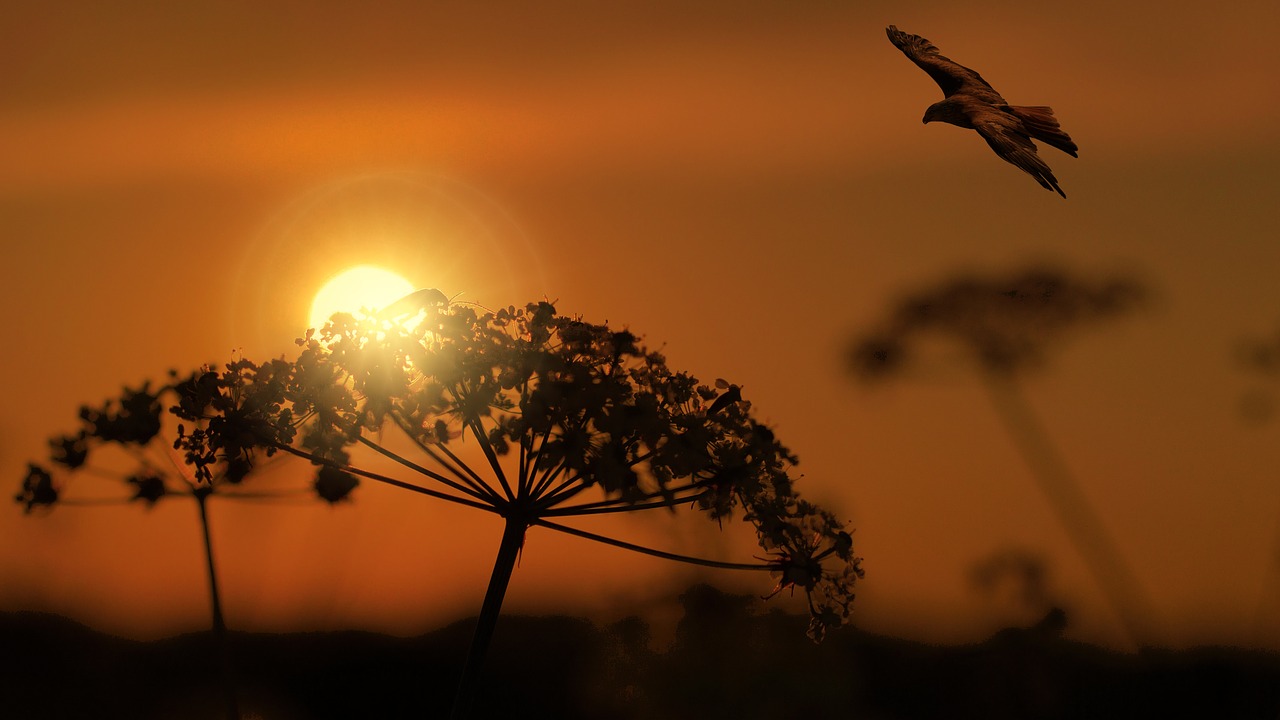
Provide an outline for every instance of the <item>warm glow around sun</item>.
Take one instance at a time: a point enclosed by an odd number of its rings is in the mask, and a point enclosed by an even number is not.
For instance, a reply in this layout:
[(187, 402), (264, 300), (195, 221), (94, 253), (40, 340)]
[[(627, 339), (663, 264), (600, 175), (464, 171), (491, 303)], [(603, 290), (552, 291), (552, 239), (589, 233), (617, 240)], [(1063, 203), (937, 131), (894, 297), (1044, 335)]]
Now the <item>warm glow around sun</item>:
[(321, 328), (331, 315), (337, 312), (355, 312), (362, 309), (375, 310), (385, 307), (415, 290), (414, 286), (405, 278), (391, 271), (367, 264), (350, 268), (330, 278), (317, 292), (312, 303), (309, 316), (309, 327)]

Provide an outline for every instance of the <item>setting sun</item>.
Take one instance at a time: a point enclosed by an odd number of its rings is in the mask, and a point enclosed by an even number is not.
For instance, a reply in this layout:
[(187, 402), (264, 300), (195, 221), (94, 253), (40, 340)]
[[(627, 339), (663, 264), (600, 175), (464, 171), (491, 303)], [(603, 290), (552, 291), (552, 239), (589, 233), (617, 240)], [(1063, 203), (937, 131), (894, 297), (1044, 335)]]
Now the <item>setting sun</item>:
[(330, 278), (315, 295), (309, 314), (309, 327), (320, 328), (334, 312), (355, 312), (362, 309), (377, 310), (412, 292), (415, 288), (408, 280), (394, 272), (373, 266), (363, 265), (348, 269)]

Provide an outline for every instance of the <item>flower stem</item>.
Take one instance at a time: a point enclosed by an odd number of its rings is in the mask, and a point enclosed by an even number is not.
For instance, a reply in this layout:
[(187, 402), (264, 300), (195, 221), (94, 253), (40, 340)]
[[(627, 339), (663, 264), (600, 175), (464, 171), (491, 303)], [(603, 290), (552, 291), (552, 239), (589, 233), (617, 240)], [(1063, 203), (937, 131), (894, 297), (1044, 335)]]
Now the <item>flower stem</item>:
[(1047, 432), (1011, 377), (984, 372), (987, 390), (1001, 419), (1065, 530), (1069, 539), (1118, 615), (1125, 632), (1138, 649), (1146, 647), (1151, 637), (1152, 606), (1131, 568), (1127, 564), (1118, 546), (1050, 439)]
[(227, 630), (222, 611), (208, 520), (207, 501), (211, 491), (206, 487), (197, 489), (193, 494), (197, 503), (203, 536), (212, 612), (212, 628), (221, 668), (223, 689), (228, 720), (240, 720), (240, 715), (234, 677), (232, 660)]
[(486, 593), (469, 652), (462, 672), (450, 717), (454, 720), (463, 720), (469, 716), (472, 705), (479, 689), (479, 681), (485, 658), (498, 618), (508, 584), (522, 546), (527, 525), (523, 519), (507, 518), (506, 523), (489, 585)]

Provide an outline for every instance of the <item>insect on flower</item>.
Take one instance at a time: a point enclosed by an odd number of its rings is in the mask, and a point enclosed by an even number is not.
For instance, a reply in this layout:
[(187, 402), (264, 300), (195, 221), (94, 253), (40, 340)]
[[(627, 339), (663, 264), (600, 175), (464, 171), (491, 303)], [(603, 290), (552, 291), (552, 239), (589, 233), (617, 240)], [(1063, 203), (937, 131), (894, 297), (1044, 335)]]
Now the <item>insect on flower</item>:
[(707, 416), (713, 415), (731, 405), (742, 401), (741, 387), (737, 385), (731, 384), (722, 379), (717, 379), (716, 383), (716, 387), (725, 391), (717, 397), (707, 410)]

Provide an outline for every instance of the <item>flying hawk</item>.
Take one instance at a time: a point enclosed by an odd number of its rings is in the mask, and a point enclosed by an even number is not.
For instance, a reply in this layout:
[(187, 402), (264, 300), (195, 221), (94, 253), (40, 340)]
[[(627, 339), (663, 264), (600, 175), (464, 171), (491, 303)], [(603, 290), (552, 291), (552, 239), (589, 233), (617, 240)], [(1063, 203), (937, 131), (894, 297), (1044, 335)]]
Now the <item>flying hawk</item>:
[(1048, 165), (1038, 156), (1032, 139), (1039, 140), (1077, 158), (1078, 147), (1060, 127), (1049, 106), (1012, 106), (976, 72), (959, 64), (940, 54), (937, 48), (925, 38), (903, 32), (892, 25), (886, 29), (891, 42), (934, 79), (944, 93), (945, 99), (928, 107), (922, 122), (940, 121), (977, 131), (997, 155), (1031, 175), (1044, 187), (1066, 197)]

